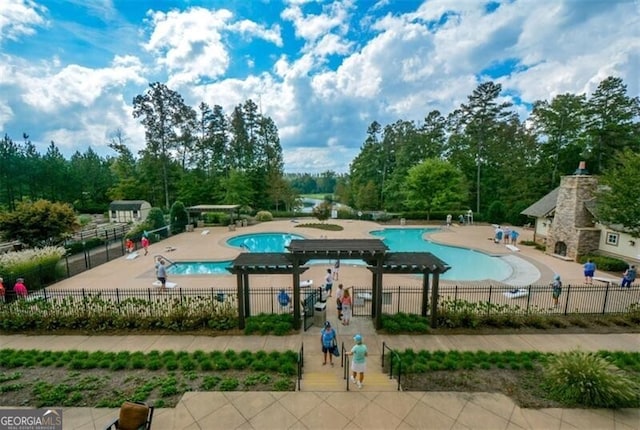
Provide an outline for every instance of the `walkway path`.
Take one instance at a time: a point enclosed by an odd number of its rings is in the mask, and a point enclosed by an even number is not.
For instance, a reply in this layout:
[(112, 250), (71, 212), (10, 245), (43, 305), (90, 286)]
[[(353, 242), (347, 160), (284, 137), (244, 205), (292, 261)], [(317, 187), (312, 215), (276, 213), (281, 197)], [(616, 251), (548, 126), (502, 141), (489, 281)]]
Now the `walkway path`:
[[(346, 392), (344, 384), (336, 384), (333, 390), (320, 389), (300, 392), (230, 392), (186, 393), (176, 407), (159, 409), (154, 418), (154, 429), (314, 429), (548, 429), (640, 429), (640, 409), (604, 410), (550, 409), (531, 410), (518, 407), (506, 396), (494, 393), (396, 392), (393, 383), (373, 382), (368, 374), (363, 388)], [(326, 372), (332, 376), (341, 375), (339, 366), (322, 368), (319, 347), (319, 331), (283, 337), (267, 336), (233, 336), (215, 337), (180, 335), (174, 336), (40, 336), (12, 335), (0, 336), (0, 348), (27, 349), (136, 351), (167, 350), (171, 349), (188, 351), (217, 349), (252, 350), (297, 350), (303, 341), (305, 345), (305, 371), (311, 373)], [(632, 351), (640, 351), (640, 334), (509, 335), (391, 336), (365, 334), (365, 342), (371, 350), (370, 373), (376, 374), (382, 340), (397, 349), (462, 350), (481, 350), (491, 351), (514, 350), (564, 351), (579, 348), (586, 351), (596, 351), (602, 349)], [(64, 430), (100, 429), (119, 412), (115, 409), (63, 408)], [(350, 346), (353, 328), (339, 326), (339, 339)]]

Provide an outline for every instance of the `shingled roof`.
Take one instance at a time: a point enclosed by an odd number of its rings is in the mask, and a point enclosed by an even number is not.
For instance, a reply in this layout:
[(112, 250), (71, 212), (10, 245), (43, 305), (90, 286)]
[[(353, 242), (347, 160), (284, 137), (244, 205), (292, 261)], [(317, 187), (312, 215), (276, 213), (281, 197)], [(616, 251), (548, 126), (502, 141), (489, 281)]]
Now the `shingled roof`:
[(537, 218), (546, 216), (551, 214), (555, 210), (560, 187), (557, 187), (549, 193), (533, 204), (521, 212), (521, 214)]

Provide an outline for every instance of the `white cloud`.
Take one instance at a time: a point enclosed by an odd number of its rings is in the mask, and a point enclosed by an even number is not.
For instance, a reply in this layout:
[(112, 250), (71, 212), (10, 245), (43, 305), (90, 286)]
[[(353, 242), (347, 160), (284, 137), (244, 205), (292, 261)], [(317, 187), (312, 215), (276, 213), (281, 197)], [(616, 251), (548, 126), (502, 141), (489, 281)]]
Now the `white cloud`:
[(351, 10), (354, 6), (353, 1), (348, 0), (336, 1), (323, 6), (323, 14), (305, 16), (299, 4), (295, 4), (289, 7), (282, 12), (281, 17), (287, 21), (291, 21), (294, 26), (296, 35), (304, 39), (308, 42), (314, 42), (327, 33), (335, 31), (339, 34), (344, 34), (349, 27), (350, 15)]
[(39, 5), (35, 2), (31, 0), (0, 0), (0, 43), (7, 39), (12, 40), (17, 40), (22, 36), (27, 36), (35, 34), (35, 28), (48, 24), (43, 16), (47, 10), (44, 6)]
[(44, 112), (51, 113), (68, 106), (75, 105), (89, 107), (106, 92), (115, 87), (119, 91), (130, 82), (141, 84), (148, 82), (140, 74), (142, 66), (132, 58), (117, 57), (115, 61), (116, 66), (102, 69), (93, 69), (71, 64), (57, 71), (56, 63), (33, 67), (27, 70), (20, 68), (20, 73), (15, 75), (15, 83), (24, 89), (23, 101), (33, 108)]

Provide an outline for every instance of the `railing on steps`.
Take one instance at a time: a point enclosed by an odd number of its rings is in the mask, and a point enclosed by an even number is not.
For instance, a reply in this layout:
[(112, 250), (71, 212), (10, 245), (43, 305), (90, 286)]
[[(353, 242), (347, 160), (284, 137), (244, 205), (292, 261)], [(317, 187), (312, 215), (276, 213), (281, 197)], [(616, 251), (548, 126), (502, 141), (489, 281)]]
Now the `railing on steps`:
[(302, 342), (298, 353), (297, 374), (297, 387), (298, 391), (301, 391), (301, 382), (304, 364), (304, 345)]
[(401, 389), (401, 381), (402, 365), (399, 354), (391, 348), (383, 340), (382, 347), (382, 357), (381, 359), (383, 371), (385, 367), (385, 350), (389, 350), (389, 378), (393, 380), (394, 368), (394, 358), (397, 364), (397, 390), (400, 391)]
[(343, 377), (346, 381), (346, 390), (349, 391), (349, 385), (350, 381), (349, 374), (349, 357), (347, 354), (347, 350), (345, 347), (344, 342), (342, 342), (341, 347), (341, 367), (343, 367)]

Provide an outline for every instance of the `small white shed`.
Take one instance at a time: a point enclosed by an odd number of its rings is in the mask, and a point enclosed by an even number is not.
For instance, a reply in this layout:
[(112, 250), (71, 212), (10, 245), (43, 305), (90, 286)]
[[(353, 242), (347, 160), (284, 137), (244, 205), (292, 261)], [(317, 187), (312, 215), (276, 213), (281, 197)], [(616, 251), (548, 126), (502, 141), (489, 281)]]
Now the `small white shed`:
[(111, 222), (140, 222), (146, 220), (152, 205), (148, 202), (143, 200), (115, 200), (110, 203), (109, 210), (109, 217)]

